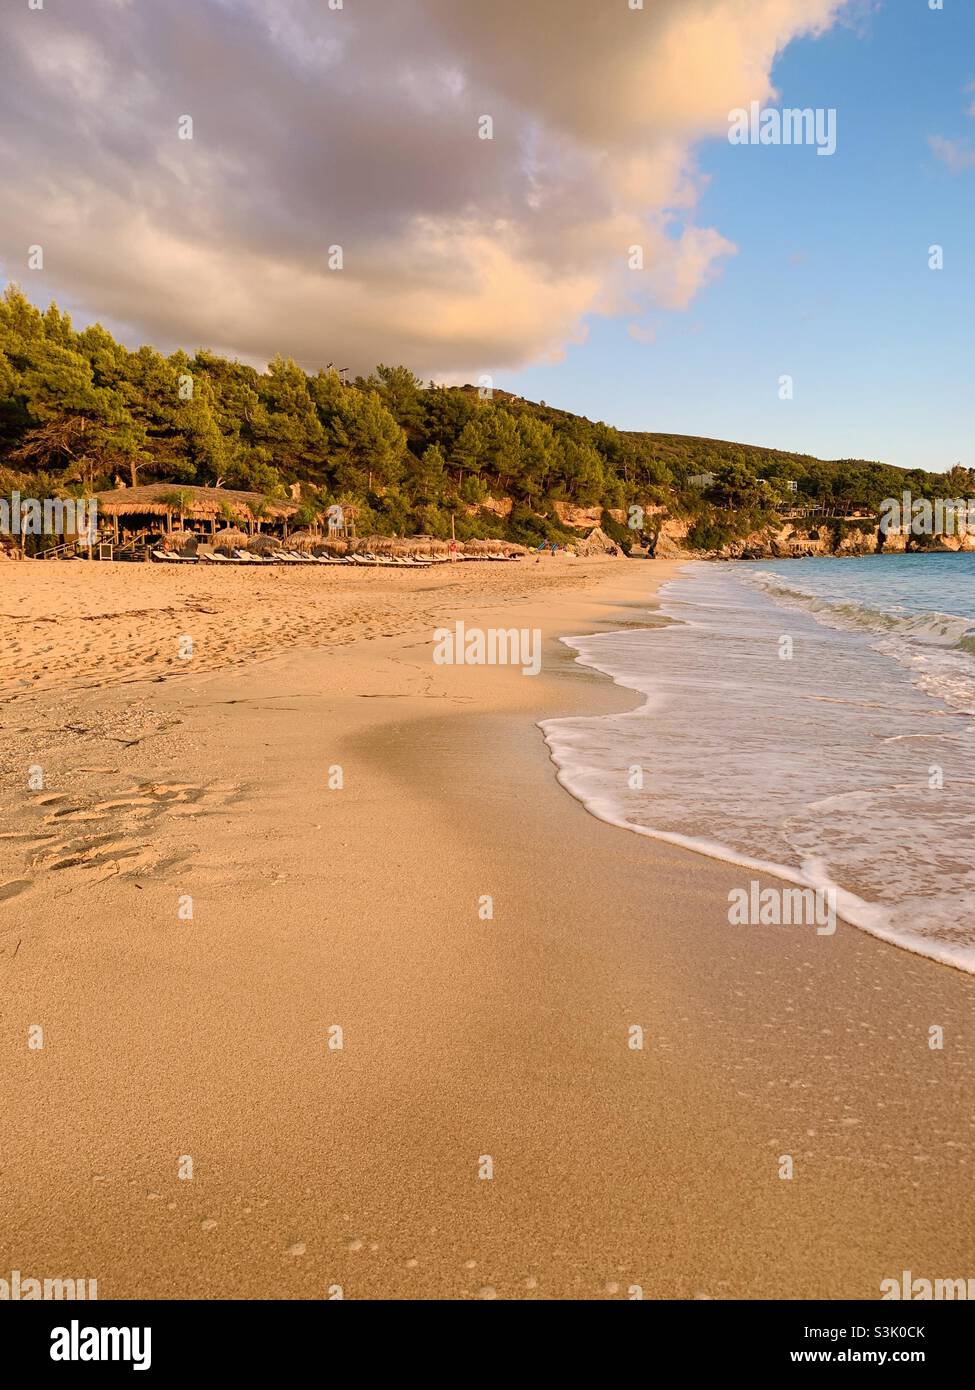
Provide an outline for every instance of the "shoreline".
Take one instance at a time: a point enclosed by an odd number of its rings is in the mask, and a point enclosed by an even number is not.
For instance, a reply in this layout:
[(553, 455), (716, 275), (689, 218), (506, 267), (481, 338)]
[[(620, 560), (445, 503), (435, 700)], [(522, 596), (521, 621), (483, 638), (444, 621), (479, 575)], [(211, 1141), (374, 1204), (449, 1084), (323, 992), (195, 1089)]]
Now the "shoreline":
[[(970, 975), (975, 975), (975, 963), (969, 950), (966, 958), (946, 947), (939, 949), (924, 937), (912, 937), (885, 924), (883, 906), (862, 897), (851, 889), (829, 878), (816, 879), (803, 871), (801, 867), (754, 857), (728, 843), (632, 823), (609, 807), (600, 808), (595, 797), (587, 795), (582, 786), (573, 784), (573, 769), (569, 759), (560, 762), (548, 730), (560, 723), (560, 716), (539, 721), (560, 785), (595, 817), (616, 828), (649, 838), (728, 865), (741, 868), (820, 893), (832, 893), (835, 904), (836, 920), (873, 936), (889, 945)], [(571, 637), (561, 638), (577, 653), (576, 661), (642, 699), (618, 713), (635, 713), (651, 708), (655, 695), (632, 682), (636, 677), (583, 656)], [(680, 620), (664, 614), (656, 627)], [(660, 598), (658, 589), (654, 594), (654, 601), (659, 611)], [(678, 578), (680, 568), (662, 582)], [(578, 636), (579, 642), (585, 642), (590, 634)], [(681, 568), (693, 562), (683, 561)]]
[[(103, 799), (150, 802), (108, 811), (120, 872), (84, 877), (84, 862), (48, 872), (2, 910), (3, 1044), (13, 1061), (5, 1175), (10, 1196), (0, 1255), (9, 1268), (97, 1276), (102, 1297), (323, 1297), (337, 1283), (349, 1298), (626, 1298), (637, 1284), (647, 1297), (879, 1297), (879, 1282), (906, 1267), (930, 1275), (964, 1269), (972, 1232), (950, 1196), (972, 1171), (973, 1129), (956, 1118), (972, 1072), (971, 980), (845, 926), (816, 944), (801, 932), (727, 927), (727, 864), (615, 831), (558, 784), (537, 720), (628, 709), (627, 689), (577, 663), (560, 636), (619, 628), (627, 612), (647, 614), (649, 585), (673, 573), (663, 561), (590, 566), (577, 589), (482, 600), (475, 620), (542, 627), (546, 657), (537, 679), (503, 668), (436, 668), (414, 605), (400, 632), (135, 687), (72, 692), (70, 718), (90, 721), (75, 756), (96, 767), (115, 738), (118, 788), (96, 772)], [(55, 794), (88, 814), (79, 771), (54, 763)], [(26, 1051), (25, 1027), (45, 1024), (44, 1051)], [(929, 1023), (946, 1026), (945, 1052), (927, 1049)], [(778, 1179), (778, 1158), (794, 1155), (796, 1180)], [(326, 769), (340, 764), (345, 787), (328, 791)], [(193, 922), (179, 922), (177, 901), (192, 894)], [(627, 1046), (633, 1024), (646, 1030), (643, 1052)], [(185, 1155), (195, 1159), (192, 1182), (176, 1176)], [(341, 1052), (326, 1047), (334, 1024), (345, 1033)], [(477, 916), (483, 895), (493, 897), (494, 919)], [(484, 1156), (494, 1159), (493, 1179), (477, 1176)]]

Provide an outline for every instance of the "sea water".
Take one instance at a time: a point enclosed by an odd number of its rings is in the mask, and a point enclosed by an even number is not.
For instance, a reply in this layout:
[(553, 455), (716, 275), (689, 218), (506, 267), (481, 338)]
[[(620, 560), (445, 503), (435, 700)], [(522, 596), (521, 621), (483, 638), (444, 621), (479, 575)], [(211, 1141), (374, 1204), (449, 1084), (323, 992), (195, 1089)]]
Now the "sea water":
[(692, 562), (659, 592), (666, 626), (566, 639), (581, 661), (647, 697), (627, 714), (546, 721), (542, 726), (563, 785), (604, 820), (758, 871), (834, 892), (841, 917), (891, 942), (975, 974), (975, 554), (934, 554), (727, 564)]

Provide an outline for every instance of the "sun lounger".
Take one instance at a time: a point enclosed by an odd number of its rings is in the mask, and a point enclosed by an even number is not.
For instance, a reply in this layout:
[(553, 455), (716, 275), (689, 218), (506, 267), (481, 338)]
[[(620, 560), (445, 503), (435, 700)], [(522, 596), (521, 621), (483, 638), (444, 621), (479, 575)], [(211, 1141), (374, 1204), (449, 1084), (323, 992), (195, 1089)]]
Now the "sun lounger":
[(208, 546), (198, 546), (197, 555), (206, 562), (224, 564), (239, 564), (237, 560), (224, 555), (217, 552)]
[(154, 549), (150, 552), (152, 557), (155, 561), (180, 564), (181, 563), (197, 563), (197, 555), (181, 555), (177, 553)]

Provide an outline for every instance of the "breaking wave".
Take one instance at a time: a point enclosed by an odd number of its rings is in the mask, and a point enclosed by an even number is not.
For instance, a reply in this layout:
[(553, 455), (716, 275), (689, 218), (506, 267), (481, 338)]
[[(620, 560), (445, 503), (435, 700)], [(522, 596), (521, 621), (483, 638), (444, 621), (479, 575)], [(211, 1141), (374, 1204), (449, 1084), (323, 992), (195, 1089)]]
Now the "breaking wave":
[[(640, 708), (615, 716), (545, 721), (542, 727), (562, 784), (602, 820), (742, 867), (836, 892), (844, 920), (903, 948), (975, 974), (975, 722), (975, 556), (875, 557), (861, 561), (804, 561), (799, 581), (794, 560), (779, 568), (691, 564), (661, 591), (661, 607), (671, 626), (566, 639), (581, 661), (647, 697)], [(785, 628), (792, 639), (793, 659), (783, 661), (779, 644)], [(634, 766), (647, 770), (643, 785), (631, 785)]]

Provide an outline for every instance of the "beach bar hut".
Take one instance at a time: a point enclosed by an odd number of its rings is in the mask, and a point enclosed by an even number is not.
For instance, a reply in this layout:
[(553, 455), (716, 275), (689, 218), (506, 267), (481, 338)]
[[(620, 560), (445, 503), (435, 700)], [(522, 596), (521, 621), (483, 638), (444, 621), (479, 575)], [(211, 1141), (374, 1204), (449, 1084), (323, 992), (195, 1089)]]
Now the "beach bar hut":
[(270, 500), (258, 493), (166, 483), (158, 483), (107, 491), (95, 495), (99, 525), (110, 523), (116, 545), (126, 545), (150, 533), (182, 531), (211, 536), (228, 525), (237, 527), (248, 536), (263, 532), (287, 537), (290, 522), (299, 508), (298, 501)]

